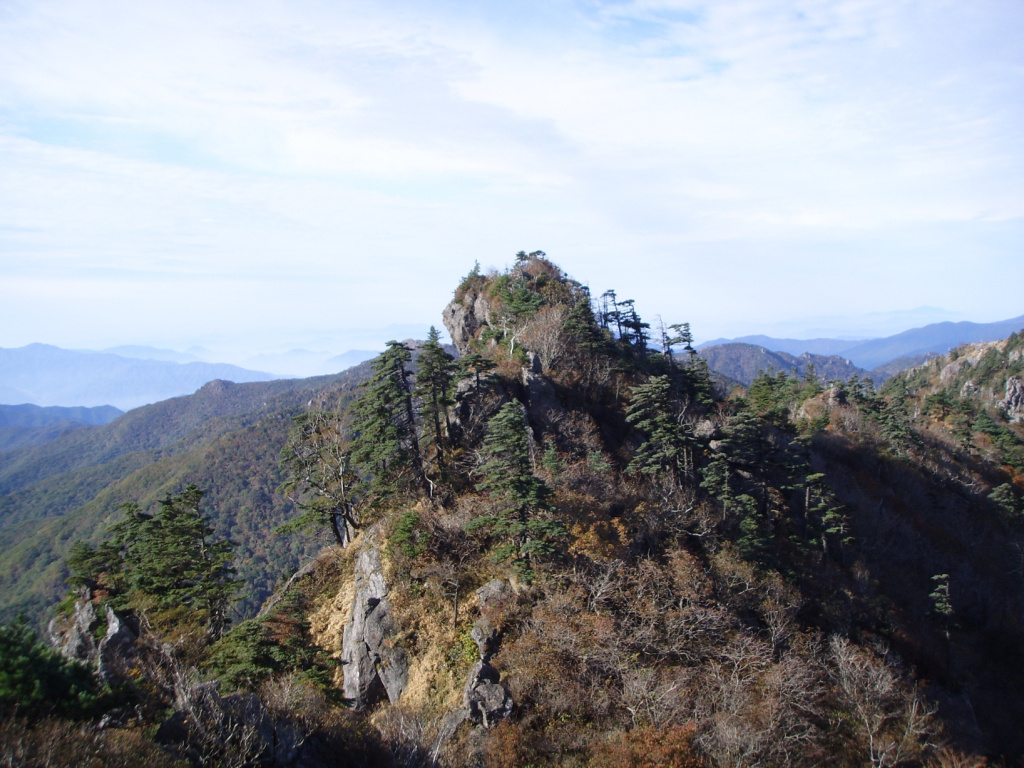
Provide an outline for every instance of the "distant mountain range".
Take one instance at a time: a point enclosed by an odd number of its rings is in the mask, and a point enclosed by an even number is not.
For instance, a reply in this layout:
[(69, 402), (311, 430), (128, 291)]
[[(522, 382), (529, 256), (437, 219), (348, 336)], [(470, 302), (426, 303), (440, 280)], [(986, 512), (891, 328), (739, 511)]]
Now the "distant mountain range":
[(31, 344), (17, 349), (0, 349), (0, 402), (15, 404), (28, 403), (43, 406), (88, 406), (111, 405), (124, 410), (194, 392), (209, 381), (221, 379), (239, 382), (269, 381), (279, 377), (267, 373), (249, 370), (233, 365), (196, 362), (179, 363), (162, 360), (131, 358), (109, 353), (67, 350), (44, 344)]
[(111, 406), (102, 406), (90, 408), (82, 407), (44, 407), (28, 404), (19, 405), (0, 405), (0, 452), (22, 447), (40, 445), (58, 437), (66, 431), (88, 425), (104, 425), (124, 413), (120, 410)]
[(201, 362), (206, 362), (195, 354), (178, 352), (174, 350), (135, 345), (123, 345), (102, 350), (102, 352), (118, 355), (124, 357), (152, 360), (159, 360), (178, 363)]
[(784, 352), (775, 352), (753, 344), (735, 342), (704, 347), (697, 353), (706, 360), (711, 370), (748, 386), (761, 371), (780, 371), (801, 376), (813, 368), (815, 375), (822, 380), (847, 380), (855, 375), (872, 379), (878, 383), (888, 377), (855, 366), (847, 359), (834, 355), (823, 355), (807, 353), (797, 356)]
[[(939, 322), (883, 338), (860, 340), (820, 338), (807, 340), (775, 338), (761, 335), (747, 336), (731, 339), (717, 339), (697, 346), (702, 352), (714, 347), (738, 343), (761, 346), (767, 351), (797, 356), (807, 352), (812, 355), (841, 356), (859, 369), (869, 371), (901, 358), (918, 356), (921, 361), (929, 354), (941, 355), (962, 344), (1001, 340), (1024, 327), (1024, 315), (1012, 319), (990, 323), (956, 322)], [(716, 353), (716, 358), (724, 358), (723, 353)]]

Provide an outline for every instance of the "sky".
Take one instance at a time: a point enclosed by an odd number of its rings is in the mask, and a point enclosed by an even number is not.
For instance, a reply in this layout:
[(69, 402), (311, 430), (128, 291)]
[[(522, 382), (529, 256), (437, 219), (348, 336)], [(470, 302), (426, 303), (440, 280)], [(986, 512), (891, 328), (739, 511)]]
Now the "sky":
[(144, 344), (182, 350), (197, 346), (226, 361), (296, 348), (338, 353), (437, 326), (456, 285), (474, 266), (504, 268), (519, 250), (540, 250), (597, 294), (612, 287), (649, 319), (691, 323), (698, 340), (737, 335), (883, 335), (944, 318), (986, 322), (1024, 315), (1024, 4), (1017, 0), (799, 0), (460, 2), (299, 0), (210, 1), (0, 0), (0, 348), (43, 342), (76, 349)]

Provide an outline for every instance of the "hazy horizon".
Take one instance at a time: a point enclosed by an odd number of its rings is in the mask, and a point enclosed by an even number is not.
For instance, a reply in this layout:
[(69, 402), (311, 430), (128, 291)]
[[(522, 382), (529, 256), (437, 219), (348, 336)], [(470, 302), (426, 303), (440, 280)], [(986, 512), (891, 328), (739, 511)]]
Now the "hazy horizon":
[[(426, 339), (428, 324), (339, 332), (333, 336), (321, 331), (319, 337), (306, 337), (310, 344), (279, 342), (250, 348), (233, 345), (223, 339), (207, 338), (204, 344), (193, 338), (167, 344), (105, 345), (67, 347), (44, 340), (31, 342), (77, 351), (106, 352), (131, 357), (149, 357), (141, 351), (172, 353), (181, 359), (150, 357), (180, 362), (194, 361), (231, 364), (254, 371), (260, 371), (280, 376), (310, 376), (336, 372), (333, 368), (323, 366), (325, 361), (352, 353), (381, 351), (388, 340)], [(830, 316), (809, 317), (798, 321), (781, 322), (744, 330), (745, 326), (737, 325), (741, 332), (712, 337), (699, 333), (695, 334), (695, 343), (699, 345), (712, 341), (757, 336), (768, 336), (779, 339), (816, 339), (867, 340), (892, 336), (908, 330), (942, 322), (980, 322), (939, 308), (926, 306), (912, 309), (870, 313), (852, 317)], [(450, 341), (442, 323), (435, 324), (444, 342)], [(141, 349), (131, 351), (132, 345)]]
[(140, 344), (177, 347), (184, 342), (249, 350), (328, 344), (364, 349), (358, 329), (440, 325), (440, 311), (473, 263), (502, 269), (518, 250), (541, 250), (596, 294), (613, 287), (647, 318), (691, 323), (700, 339), (799, 329), (801, 318), (848, 318), (918, 307), (941, 307), (952, 317), (986, 323), (1020, 314), (1024, 234), (1024, 49), (1019, 42), (1024, 6), (1009, 0), (925, 4), (876, 0), (579, 2), (463, 5), (405, 0), (384, 6), (276, 0), (123, 4), (44, 0), (5, 7), (0, 26), (0, 347), (40, 341), (70, 348)]

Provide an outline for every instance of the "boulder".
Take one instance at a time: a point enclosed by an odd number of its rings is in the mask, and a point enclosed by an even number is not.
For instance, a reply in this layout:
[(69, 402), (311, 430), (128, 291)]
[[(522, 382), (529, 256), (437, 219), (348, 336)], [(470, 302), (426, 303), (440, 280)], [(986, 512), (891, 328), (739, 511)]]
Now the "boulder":
[(512, 713), (515, 704), (506, 689), (499, 683), (500, 675), (497, 670), (486, 661), (480, 661), (473, 667), (464, 687), (463, 708), (467, 710), (469, 719), (488, 728), (495, 724), (498, 720), (508, 718)]
[(476, 643), (482, 662), (488, 662), (493, 655), (497, 652), (498, 642), (498, 631), (487, 618), (482, 618), (476, 621), (470, 633), (471, 638)]
[(475, 591), (481, 607), (491, 603), (513, 598), (515, 593), (507, 582), (501, 579), (494, 579), (489, 582)]

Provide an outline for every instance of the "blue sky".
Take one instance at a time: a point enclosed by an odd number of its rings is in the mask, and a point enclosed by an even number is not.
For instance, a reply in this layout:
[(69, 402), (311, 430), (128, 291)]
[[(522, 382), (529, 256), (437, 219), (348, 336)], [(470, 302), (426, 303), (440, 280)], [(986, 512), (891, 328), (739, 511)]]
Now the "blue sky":
[(754, 333), (864, 333), (883, 313), (933, 307), (902, 319), (991, 321), (1024, 314), (1024, 45), (1024, 5), (1017, 0), (965, 2), (878, 0), (478, 3), (394, 2), (93, 2), (89, 0), (0, 0), (0, 347), (39, 342), (86, 349), (128, 344), (213, 348), (223, 359), (300, 347), (338, 352), (383, 342), (376, 328), (440, 325), (440, 310), (474, 262), (502, 268), (518, 250), (540, 249), (597, 293), (612, 286), (646, 317), (691, 322), (699, 339)]

